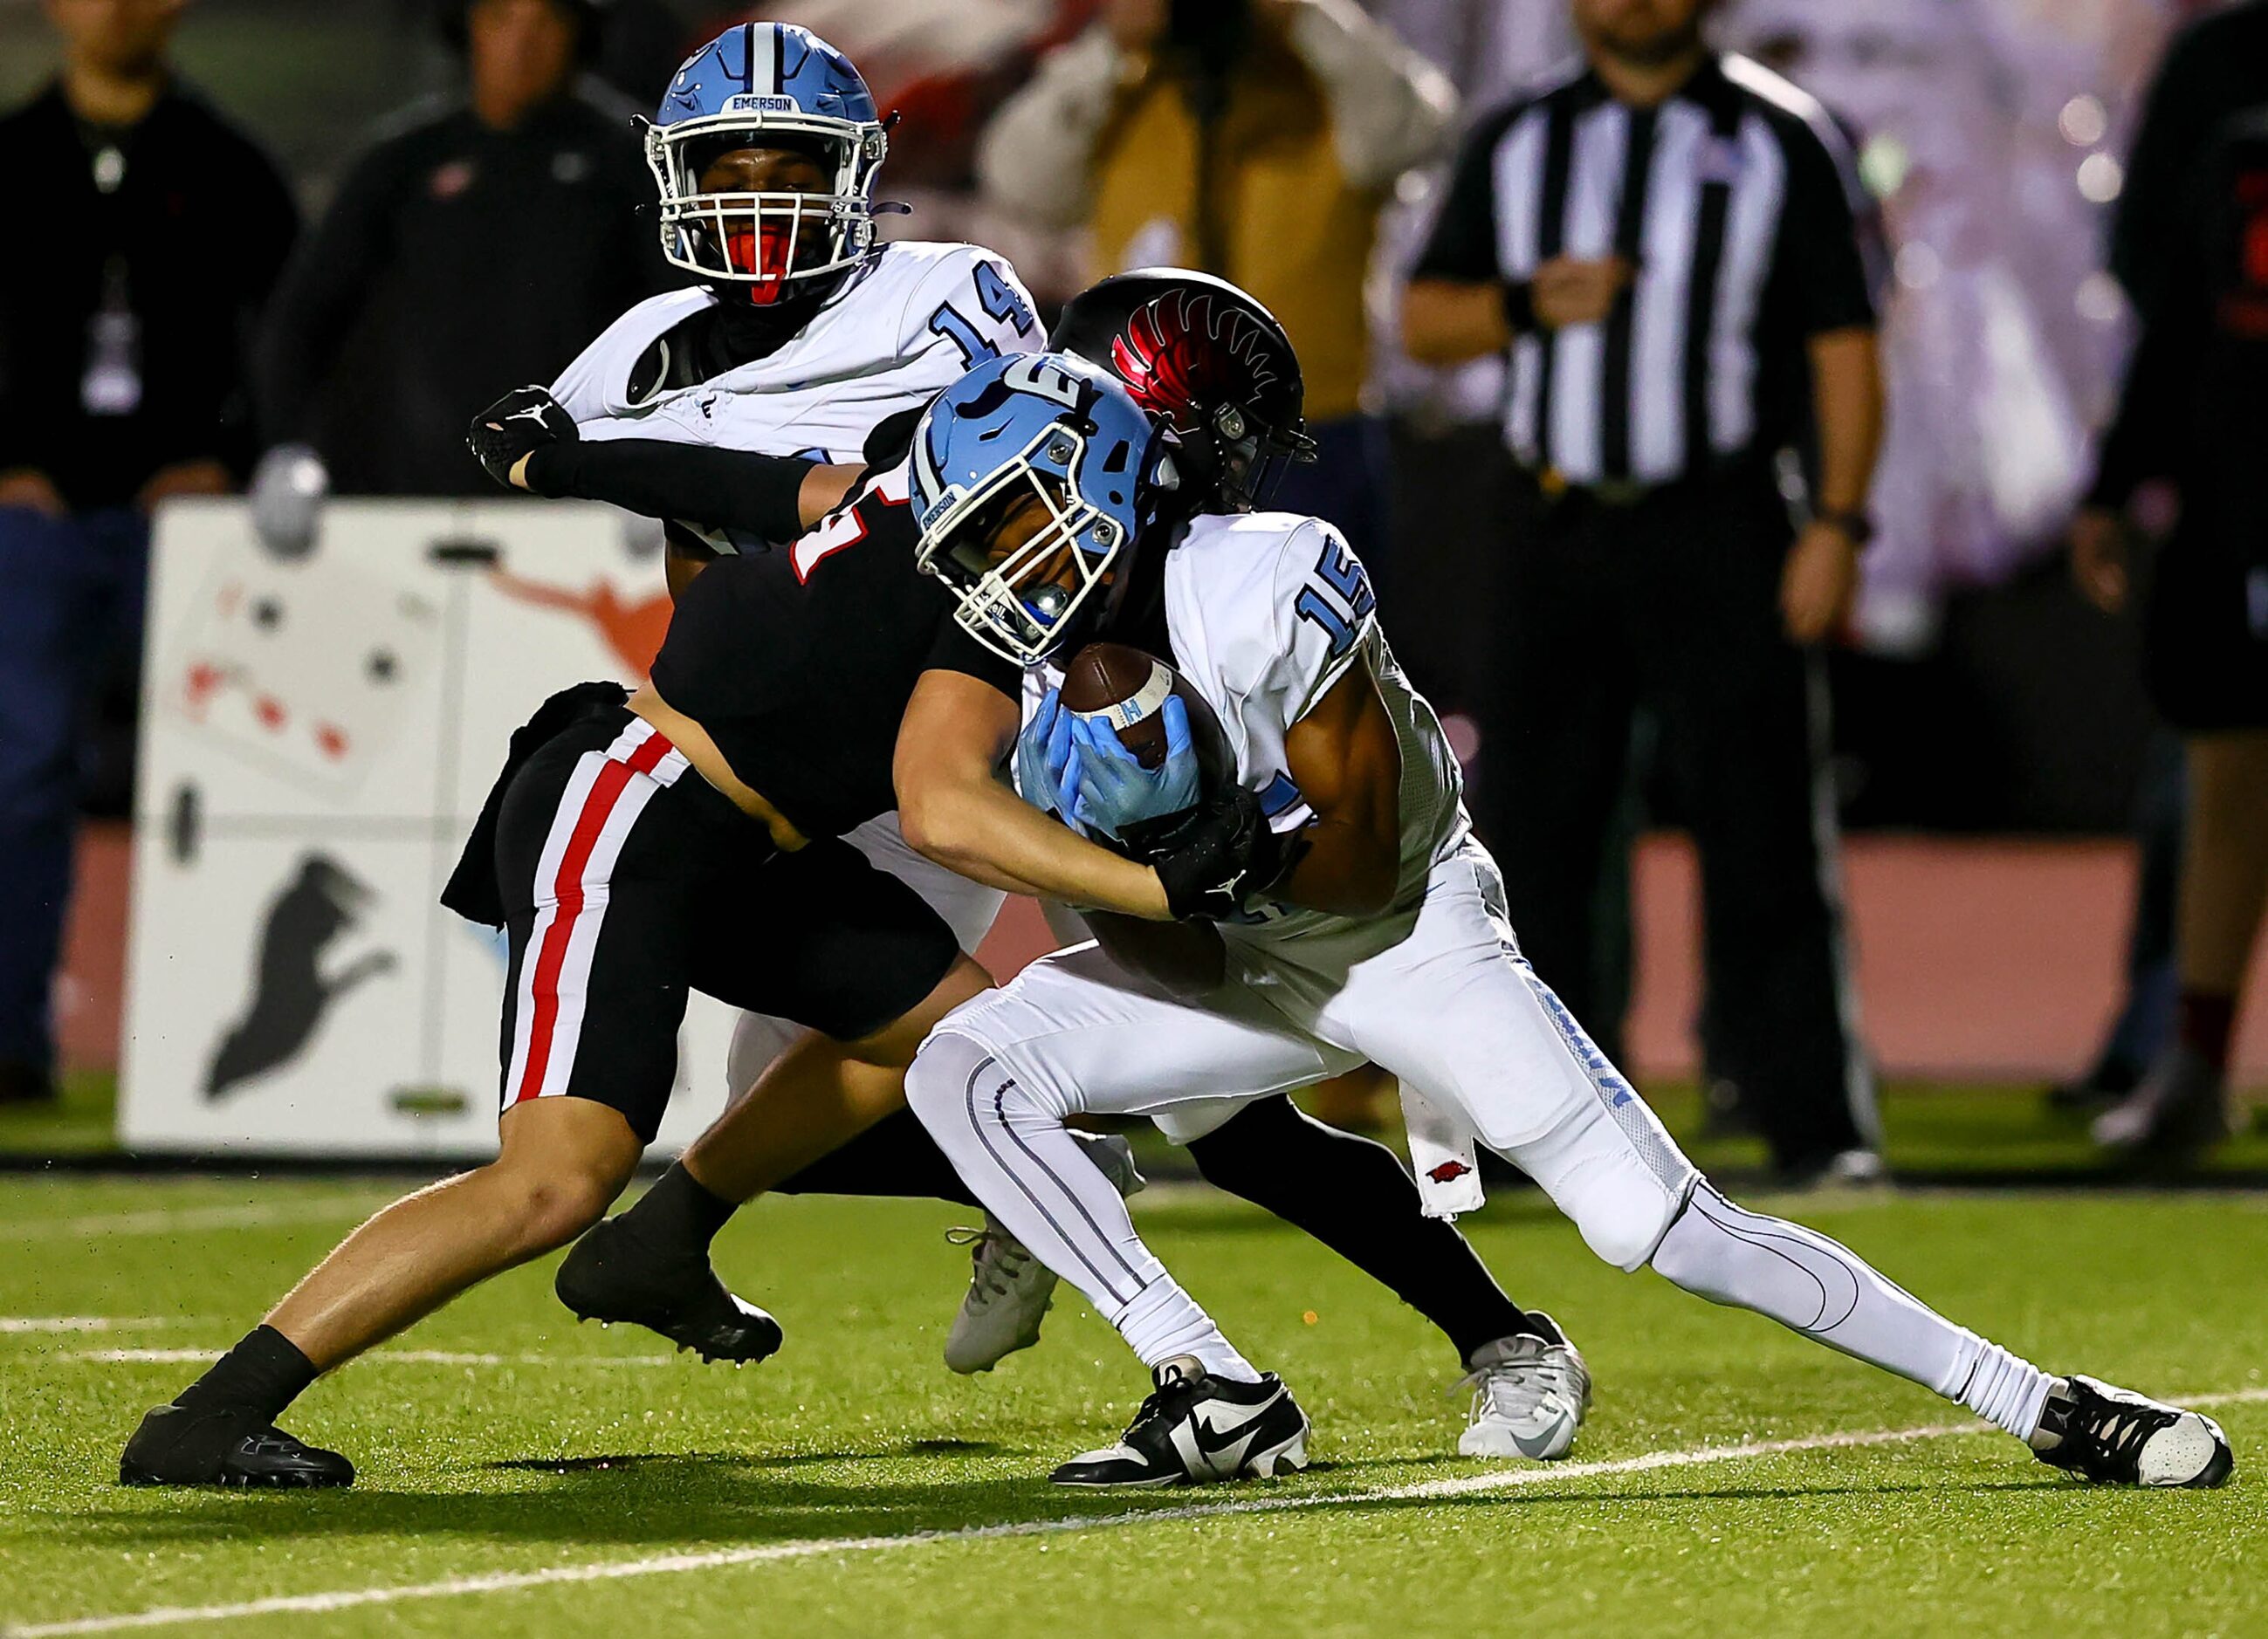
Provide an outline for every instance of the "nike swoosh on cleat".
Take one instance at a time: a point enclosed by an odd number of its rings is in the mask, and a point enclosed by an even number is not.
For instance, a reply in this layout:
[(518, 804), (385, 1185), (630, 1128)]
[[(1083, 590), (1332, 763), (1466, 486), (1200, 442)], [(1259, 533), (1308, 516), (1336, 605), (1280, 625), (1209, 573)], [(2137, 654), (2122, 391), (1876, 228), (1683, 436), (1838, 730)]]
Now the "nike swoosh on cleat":
[(1509, 1433), (1512, 1441), (1523, 1456), (1535, 1460), (1550, 1460), (1549, 1451), (1559, 1431), (1556, 1428), (1532, 1440), (1515, 1431)]
[(1275, 1407), (1283, 1397), (1279, 1393), (1224, 1427), (1218, 1426), (1205, 1415), (1193, 1418), (1193, 1437), (1199, 1451), (1209, 1458), (1219, 1458), (1235, 1450), (1237, 1463), (1241, 1463), (1249, 1444), (1258, 1430), (1256, 1426), (1263, 1415)]

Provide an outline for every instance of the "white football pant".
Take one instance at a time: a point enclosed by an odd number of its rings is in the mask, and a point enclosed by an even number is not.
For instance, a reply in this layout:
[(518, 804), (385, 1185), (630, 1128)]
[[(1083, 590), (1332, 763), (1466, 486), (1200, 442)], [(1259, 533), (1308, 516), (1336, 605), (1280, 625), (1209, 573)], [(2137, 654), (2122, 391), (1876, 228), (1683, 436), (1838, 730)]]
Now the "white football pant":
[(1284, 939), (1228, 927), (1232, 981), (1201, 1003), (1178, 999), (1123, 971), (1092, 944), (1056, 953), (947, 1017), (922, 1049), (908, 1078), (909, 1104), (992, 1216), (1119, 1327), (1146, 1366), (1192, 1354), (1217, 1372), (1255, 1375), (1138, 1238), (1118, 1194), (1064, 1129), (1080, 1113), (1150, 1116), (1176, 1137), (1209, 1129), (1242, 1104), (1375, 1062), (1458, 1120), (1541, 1186), (1603, 1260), (1629, 1272), (1647, 1265), (1711, 1301), (1745, 1306), (1963, 1402), (2020, 1435), (2031, 1432), (2047, 1391), (2043, 1374), (1933, 1313), (1837, 1243), (1796, 1225), (1742, 1211), (1708, 1188), (1655, 1117), (1518, 953), (1492, 859), (1470, 840), (1438, 862), (1417, 910)]

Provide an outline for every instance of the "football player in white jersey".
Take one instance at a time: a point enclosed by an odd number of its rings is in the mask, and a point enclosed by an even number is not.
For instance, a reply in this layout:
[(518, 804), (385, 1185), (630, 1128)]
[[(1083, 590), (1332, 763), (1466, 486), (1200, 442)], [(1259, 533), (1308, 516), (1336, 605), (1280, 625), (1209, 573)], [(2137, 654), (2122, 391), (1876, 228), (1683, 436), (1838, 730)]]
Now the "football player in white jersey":
[[(791, 541), (842, 496), (877, 425), (916, 409), (979, 359), (1039, 346), (1028, 298), (1003, 260), (974, 246), (874, 241), (873, 191), (886, 141), (870, 96), (849, 61), (801, 28), (747, 24), (726, 30), (679, 70), (647, 135), (666, 255), (702, 282), (632, 307), (545, 389), (519, 389), (475, 417), (471, 440), (498, 480), (550, 495), (589, 495), (667, 518), (673, 590), (713, 555)], [(1476, 1392), (1460, 1449), (1470, 1455), (1557, 1457), (1571, 1445), (1588, 1399), (1582, 1359), (1547, 1316), (1519, 1308), (1447, 1224), (1422, 1218), (1378, 1148), (1318, 1126), (1280, 1100), (1209, 1128), (1191, 1151), (1206, 1178), (1314, 1232), (1435, 1319), (1454, 1342)], [(759, 1174), (717, 1133), (668, 1172), (633, 1210), (584, 1238), (560, 1269), (559, 1295), (579, 1314), (644, 1323), (711, 1357), (761, 1358), (780, 1338), (771, 1319), (730, 1297), (706, 1262), (707, 1242)], [(972, 1281), (946, 1349), (954, 1371), (982, 1371), (1035, 1340), (1057, 1278), (990, 1222), (972, 1244)], [(880, 1194), (964, 1193), (917, 1123), (901, 1114), (776, 1188)], [(1002, 893), (908, 849), (893, 817), (851, 832), (852, 845), (917, 891), (973, 951), (998, 914)], [(744, 1013), (725, 1065), (729, 1093), (743, 1094), (799, 1033), (785, 1021)], [(1123, 1188), (1139, 1187), (1123, 1141), (1094, 1146)], [(1298, 400), (1296, 360), (1285, 385)]]
[[(1285, 1099), (1258, 1100), (1169, 1128), (1207, 1180), (1302, 1228), (1380, 1280), (1440, 1327), (1454, 1348), (1474, 1397), (1457, 1448), (1464, 1455), (1551, 1459), (1569, 1450), (1587, 1407), (1590, 1380), (1582, 1357), (1547, 1315), (1523, 1310), (1505, 1295), (1455, 1228), (1425, 1205), (1390, 1150), (1307, 1119)], [(848, 1120), (837, 1130), (850, 1142), (816, 1164), (792, 1171), (778, 1159), (791, 1128), (811, 1153), (814, 1127), (804, 1111), (784, 1121), (770, 1086), (723, 1119), (630, 1210), (585, 1237), (559, 1271), (559, 1294), (578, 1313), (643, 1323), (706, 1354), (752, 1358), (777, 1342), (777, 1329), (725, 1290), (706, 1260), (710, 1240), (737, 1203), (755, 1191), (972, 1196), (918, 1123), (902, 1111), (861, 1132)], [(1151, 270), (1104, 280), (1066, 307), (1057, 334), (1143, 383), (1152, 413), (1196, 431), (1226, 415), (1251, 423), (1230, 443), (1240, 453), (1211, 471), (1191, 466), (1178, 497), (1188, 509), (1246, 510), (1269, 467), (1303, 445), (1300, 363), (1273, 317), (1226, 282), (1180, 270)], [(972, 1283), (946, 1341), (946, 1360), (957, 1371), (987, 1371), (1009, 1352), (1035, 1343), (1057, 1278), (990, 1219), (974, 1242)], [(913, 554), (917, 533), (903, 509), (884, 509), (857, 526), (857, 551)], [(1134, 1182), (1120, 1141), (1096, 1142), (1096, 1158), (1123, 1182)], [(1016, 703), (988, 686), (980, 695), (1014, 734)], [(966, 746), (975, 716), (921, 731)], [(979, 751), (969, 776), (991, 788), (991, 754)], [(1190, 305), (1159, 303), (1161, 290), (1194, 294)], [(1010, 816), (1035, 818), (1010, 796)]]
[[(665, 257), (698, 281), (638, 303), (607, 327), (548, 387), (518, 388), (475, 416), (469, 441), (498, 481), (541, 494), (599, 498), (664, 518), (673, 594), (714, 556), (791, 543), (843, 499), (878, 426), (915, 411), (977, 361), (1041, 345), (1031, 299), (1004, 257), (968, 244), (878, 239), (875, 190), (887, 133), (863, 78), (844, 55), (800, 26), (749, 23), (731, 26), (682, 64), (644, 133)], [(847, 839), (873, 863), (911, 885), (973, 952), (998, 915), (1004, 895), (914, 854), (890, 815), (865, 823)], [(799, 1033), (788, 1021), (743, 1013), (724, 1066), (728, 1096), (743, 1092)], [(703, 1348), (737, 1359), (767, 1353), (777, 1339), (767, 1319), (735, 1327), (736, 1306), (705, 1280), (697, 1306), (708, 1319)]]
[[(667, 529), (673, 587), (714, 554), (792, 541), (842, 497), (878, 424), (919, 406), (982, 359), (1035, 348), (1042, 341), (1029, 295), (1003, 257), (969, 244), (877, 239), (875, 186), (887, 148), (887, 127), (855, 66), (825, 40), (793, 25), (747, 23), (728, 28), (681, 66), (644, 133), (665, 257), (700, 282), (640, 302), (608, 327), (549, 389), (583, 445), (624, 440), (804, 459), (816, 464), (795, 511), (766, 540), (698, 515), (673, 519)], [(850, 839), (872, 859), (914, 885), (972, 949), (998, 914), (1001, 896), (913, 856), (887, 817)], [(784, 1022), (748, 1018), (737, 1034), (727, 1072), (730, 1087), (742, 1089), (793, 1034)], [(681, 497), (699, 490), (663, 468), (653, 487)]]
[[(1140, 1488), (1278, 1472), (1305, 1464), (1308, 1422), (1281, 1381), (1252, 1367), (1141, 1241), (1119, 1196), (1067, 1133), (1067, 1119), (1090, 1113), (1194, 1119), (1373, 1060), (1402, 1079), (1439, 1136), (1485, 1144), (1530, 1174), (1605, 1260), (1631, 1272), (1646, 1266), (1710, 1301), (1750, 1308), (1816, 1340), (1928, 1386), (2015, 1435), (2046, 1461), (2100, 1482), (2219, 1485), (2234, 1466), (2227, 1439), (2210, 1419), (2080, 1377), (2057, 1377), (1937, 1315), (1831, 1239), (1737, 1206), (1711, 1187), (1520, 955), (1490, 856), (1468, 831), (1457, 767), (1432, 711), (1393, 661), (1362, 567), (1328, 524), (1281, 513), (1151, 519), (1173, 453), (1110, 471), (1082, 452), (1122, 445), (1138, 408), (1111, 378), (1069, 356), (1042, 353), (981, 366), (925, 411), (915, 437), (914, 497), (924, 564), (954, 589), (968, 630), (1037, 673), (1099, 629), (1171, 657), (1219, 719), (1233, 753), (1235, 785), (1197, 811), (1218, 856), (1195, 870), (1185, 838), (1150, 879), (1097, 863), (1084, 903), (1129, 915), (1213, 922), (1223, 981), (1211, 989), (1168, 988), (1114, 956), (1112, 940), (1059, 952), (949, 1014), (922, 1047), (907, 1080), (908, 1102), (992, 1214), (1118, 1327), (1157, 1385), (1118, 1443), (1064, 1464), (1058, 1483)], [(1113, 835), (1170, 820), (1198, 783), (1186, 736), (1155, 772), (1143, 770), (1101, 717), (1068, 725), (1053, 689), (1028, 692), (1017, 773), (1027, 800)], [(932, 811), (918, 728), (925, 701), (917, 689), (899, 746), (901, 808), (915, 846), (1011, 886), (990, 818), (967, 800)]]

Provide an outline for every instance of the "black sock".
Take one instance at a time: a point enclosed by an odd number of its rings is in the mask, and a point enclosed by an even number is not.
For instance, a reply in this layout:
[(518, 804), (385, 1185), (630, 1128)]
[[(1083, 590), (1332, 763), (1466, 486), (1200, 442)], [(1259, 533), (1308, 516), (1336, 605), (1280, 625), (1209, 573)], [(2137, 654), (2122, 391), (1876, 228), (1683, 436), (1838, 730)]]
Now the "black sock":
[(225, 1409), (251, 1412), (264, 1423), (270, 1422), (320, 1374), (302, 1351), (272, 1327), (263, 1324), (251, 1332), (178, 1397), (174, 1404), (198, 1410)]
[(1390, 1150), (1306, 1117), (1286, 1097), (1256, 1100), (1219, 1128), (1186, 1146), (1203, 1176), (1216, 1186), (1253, 1202), (1300, 1229), (1395, 1292), (1447, 1335), (1463, 1362), (1484, 1343), (1521, 1332), (1543, 1332), (1545, 1328), (1506, 1297), (1452, 1223), (1424, 1216), (1415, 1185)]
[(713, 1238), (737, 1209), (737, 1204), (716, 1194), (694, 1178), (681, 1162), (674, 1163), (624, 1216), (634, 1222), (642, 1242), (657, 1250), (705, 1257)]
[(917, 1117), (908, 1109), (891, 1113), (854, 1139), (776, 1186), (776, 1193), (907, 1197), (944, 1200), (974, 1208), (981, 1206)]

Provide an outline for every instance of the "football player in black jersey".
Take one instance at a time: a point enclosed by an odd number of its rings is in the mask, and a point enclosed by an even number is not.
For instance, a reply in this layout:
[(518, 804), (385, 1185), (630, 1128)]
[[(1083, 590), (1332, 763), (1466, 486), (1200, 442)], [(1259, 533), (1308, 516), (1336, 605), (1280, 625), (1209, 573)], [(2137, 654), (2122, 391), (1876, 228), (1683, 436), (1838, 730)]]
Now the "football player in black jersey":
[[(1204, 1178), (1307, 1231), (1416, 1306), (1447, 1334), (1477, 1391), (1459, 1450), (1469, 1456), (1564, 1455), (1588, 1404), (1588, 1368), (1550, 1318), (1513, 1304), (1450, 1222), (1424, 1216), (1412, 1181), (1388, 1150), (1307, 1118), (1286, 1097), (1258, 1100), (1186, 1146)], [(737, 1206), (757, 1192), (923, 1194), (967, 1202), (966, 1187), (909, 1116), (895, 1078), (872, 1078), (855, 1101), (816, 1092), (823, 1075), (765, 1084), (714, 1125), (633, 1209), (586, 1234), (560, 1270), (559, 1294), (578, 1314), (639, 1322), (706, 1352), (744, 1357), (776, 1341), (723, 1286), (707, 1261), (710, 1242)], [(1296, 353), (1274, 318), (1237, 287), (1202, 274), (1161, 268), (1108, 278), (1071, 302), (1049, 342), (1106, 365), (1174, 437), (1180, 503), (1191, 512), (1245, 511), (1264, 502), (1280, 465), (1302, 454), (1301, 380)], [(1017, 710), (979, 674), (924, 675), (899, 743), (899, 796), (916, 798), (919, 840), (961, 869), (1000, 869), (1000, 828), (1021, 819), (990, 777), (1002, 733), (1013, 737)], [(978, 1242), (976, 1274), (946, 1353), (956, 1370), (987, 1369), (1006, 1352), (1035, 1342), (1056, 1277), (999, 1231)], [(1153, 587), (1130, 586), (1111, 636), (1159, 649)], [(904, 508), (870, 514), (894, 551), (910, 555), (917, 530)], [(821, 1147), (828, 1125), (851, 1142), (799, 1172), (789, 1169)]]
[[(575, 1237), (616, 1195), (659, 1119), (675, 1054), (674, 1014), (688, 983), (831, 1033), (842, 1076), (909, 1056), (930, 1017), (983, 978), (934, 912), (839, 843), (837, 815), (854, 824), (889, 806), (888, 753), (905, 693), (927, 664), (998, 665), (980, 651), (952, 655), (941, 590), (873, 554), (836, 556), (804, 598), (811, 565), (769, 556), (732, 564), (696, 598), (664, 663), (704, 711), (697, 722), (651, 688), (627, 704), (619, 687), (589, 685), (556, 697), (519, 736), (450, 899), (510, 930), (513, 959), (504, 1026), (504, 1103), (499, 1160), (398, 1202), (355, 1232), (211, 1372), (146, 1419), (122, 1459), (122, 1479), (149, 1483), (337, 1484), (351, 1481), (351, 1465), (277, 1433), (270, 1421), (306, 1384), (489, 1275)], [(653, 368), (706, 373), (743, 364), (793, 337), (844, 274), (867, 271), (873, 180), (883, 145), (861, 82), (833, 50), (795, 30), (799, 67), (787, 68), (770, 25), (730, 29), (681, 71), (651, 145), (664, 171), (663, 230), (691, 272), (767, 311), (671, 331), (684, 345), (674, 364), (665, 339)], [(584, 441), (548, 392), (528, 388), (485, 411), (471, 440), (492, 474), (551, 493), (599, 492), (662, 516), (753, 519), (760, 540), (792, 540), (842, 496), (851, 469), (792, 460), (681, 464), (661, 440)], [(707, 102), (737, 76), (762, 97), (766, 121), (725, 118)], [(833, 665), (796, 672), (799, 645), (831, 629)], [(737, 1328), (760, 1351), (777, 1328), (735, 1310)], [(718, 745), (766, 757), (753, 784)], [(673, 540), (673, 584), (700, 559)], [(735, 739), (736, 711), (767, 724)], [(758, 58), (776, 70), (772, 84), (754, 85)], [(748, 928), (792, 930), (759, 945)], [(988, 345), (963, 320), (961, 348)], [(993, 298), (1018, 296), (995, 269)], [(648, 373), (633, 390), (669, 385)]]
[[(764, 1154), (713, 1193), (675, 1167), (648, 1219), (698, 1240), (700, 1341), (753, 1358), (777, 1345), (771, 1319), (727, 1295), (706, 1268), (705, 1243), (735, 1200), (767, 1186), (796, 1187), (793, 1171), (902, 1103), (902, 1069), (930, 1024), (986, 984), (933, 911), (839, 842), (840, 832), (890, 806), (889, 761), (900, 710), (932, 673), (964, 675), (1014, 728), (1014, 675), (953, 628), (943, 589), (915, 577), (910, 550), (877, 551), (905, 511), (903, 470), (883, 474), (789, 552), (722, 561), (688, 588), (649, 687), (632, 701), (593, 685), (557, 695), (519, 736), (452, 890), (451, 903), (509, 929), (512, 959), (505, 1010), (503, 1152), (497, 1161), (404, 1199), (356, 1231), (214, 1369), (144, 1422), (122, 1460), (122, 1478), (136, 1483), (344, 1484), (352, 1466), (275, 1430), (272, 1419), (318, 1375), (392, 1335), (480, 1279), (574, 1238), (619, 1192), (658, 1123), (674, 1076), (675, 1029), (688, 985), (814, 1027), (738, 1113), (765, 1135)], [(993, 805), (984, 849), (1019, 884), (1124, 914), (1158, 918), (1203, 898), (1212, 878), (1241, 871), (1251, 822), (1232, 805), (1192, 834), (1182, 861), (1141, 866), (1093, 847), (1012, 797)], [(1427, 1297), (1463, 1282), (1455, 1312), (1506, 1318), (1506, 1332), (1535, 1330), (1457, 1242), (1466, 1269), (1448, 1274), (1381, 1258), (1317, 1229), (1432, 1314), (1452, 1307)], [(564, 434), (544, 405), (491, 414), (475, 445), (498, 476), (514, 475)], [(811, 503), (807, 466), (711, 450), (708, 479), (769, 484), (770, 504)], [(1332, 1146), (1317, 1175), (1392, 1159), (1280, 1108), (1276, 1139), (1296, 1147)], [(909, 1189), (966, 1198), (934, 1148), (897, 1170)], [(1282, 1210), (1286, 1158), (1279, 1148), (1239, 1191)], [(782, 930), (758, 949), (747, 928)]]
[[(956, 627), (950, 593), (872, 536), (907, 503), (903, 466), (870, 479), (851, 503), (787, 551), (719, 559), (685, 588), (649, 685), (628, 699), (615, 685), (585, 685), (555, 697), (518, 736), (446, 900), (508, 931), (499, 1158), (398, 1201), (357, 1229), (196, 1384), (147, 1416), (121, 1459), (127, 1483), (350, 1484), (351, 1464), (279, 1432), (272, 1420), (315, 1378), (391, 1336), (482, 1279), (565, 1244), (599, 1219), (654, 1136), (674, 1081), (677, 1034), (688, 986), (740, 1007), (788, 1018), (815, 1032), (767, 1073), (766, 1115), (814, 1130), (833, 1148), (827, 1099), (902, 1102), (902, 1072), (932, 1022), (990, 983), (930, 906), (839, 838), (893, 804), (891, 758), (906, 701), (933, 672), (965, 675), (1012, 717), (1019, 675)], [(1085, 842), (1009, 795), (994, 849), (1020, 883), (1148, 918), (1182, 914), (1243, 864), (1229, 841), (1250, 842), (1249, 815), (1233, 800), (1194, 831), (1183, 857), (1140, 865)], [(780, 1152), (799, 1162), (799, 1132), (776, 1129)], [(767, 1317), (742, 1317), (777, 1341)]]

